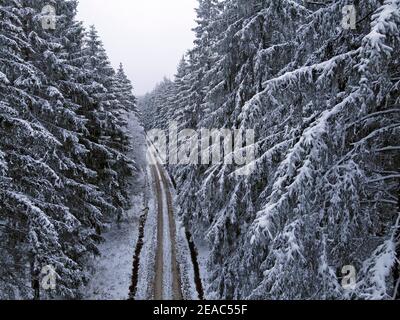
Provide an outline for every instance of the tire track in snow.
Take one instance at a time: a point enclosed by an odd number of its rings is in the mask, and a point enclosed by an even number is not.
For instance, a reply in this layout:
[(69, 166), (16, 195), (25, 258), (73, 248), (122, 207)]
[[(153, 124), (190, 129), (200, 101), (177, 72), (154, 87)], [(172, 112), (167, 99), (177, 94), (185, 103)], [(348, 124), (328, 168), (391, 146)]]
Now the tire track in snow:
[(155, 183), (157, 203), (158, 218), (157, 221), (157, 249), (155, 265), (154, 293), (154, 300), (163, 300), (163, 291), (164, 283), (163, 279), (164, 263), (164, 245), (163, 247), (164, 239), (164, 230), (163, 207), (163, 202), (161, 190), (160, 179), (156, 166), (152, 165), (152, 171)]
[(196, 254), (193, 256), (192, 247), (185, 231), (174, 212), (174, 201), (172, 181), (170, 182), (168, 175), (158, 158), (156, 148), (148, 141), (149, 175), (153, 181), (153, 198), (155, 201), (152, 216), (154, 220), (152, 230), (157, 231), (153, 232), (154, 238), (154, 259), (149, 267), (153, 270), (152, 281), (148, 282), (150, 287), (150, 298), (157, 300), (167, 300), (202, 299), (203, 295), (199, 273)]
[(172, 284), (172, 294), (174, 300), (183, 300), (183, 296), (182, 291), (180, 273), (179, 266), (177, 260), (177, 253), (176, 230), (176, 225), (173, 207), (172, 195), (169, 189), (169, 184), (165, 176), (163, 169), (158, 164), (158, 170), (160, 174), (162, 182), (164, 186), (164, 193), (166, 197), (167, 203), (168, 222), (169, 226), (169, 232), (171, 244), (171, 250)]

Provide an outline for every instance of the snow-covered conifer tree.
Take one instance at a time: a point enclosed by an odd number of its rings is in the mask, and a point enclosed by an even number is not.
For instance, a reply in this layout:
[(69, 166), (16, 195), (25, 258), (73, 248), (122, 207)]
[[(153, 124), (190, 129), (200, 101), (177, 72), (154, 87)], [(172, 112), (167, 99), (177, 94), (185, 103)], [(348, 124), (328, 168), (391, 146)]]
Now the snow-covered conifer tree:
[[(256, 133), (254, 172), (247, 176), (236, 176), (236, 168), (223, 163), (173, 169), (178, 186), (178, 201), (185, 223), (198, 239), (208, 241), (210, 247), (208, 296), (214, 298), (298, 299), (307, 298), (389, 298), (399, 293), (394, 293), (399, 276), (395, 257), (398, 252), (398, 204), (399, 172), (398, 154), (399, 18), (399, 0), (356, 2), (355, 7), (357, 13), (356, 30), (343, 26), (343, 9), (350, 1), (338, 0), (321, 5), (290, 0), (258, 1), (225, 0), (220, 2), (199, 1), (195, 48), (189, 52), (184, 74), (180, 71), (175, 81), (175, 99), (169, 100), (169, 105), (176, 106), (172, 117), (192, 128), (254, 129)], [(341, 284), (341, 269), (349, 264), (358, 271), (356, 289), (348, 291)]]

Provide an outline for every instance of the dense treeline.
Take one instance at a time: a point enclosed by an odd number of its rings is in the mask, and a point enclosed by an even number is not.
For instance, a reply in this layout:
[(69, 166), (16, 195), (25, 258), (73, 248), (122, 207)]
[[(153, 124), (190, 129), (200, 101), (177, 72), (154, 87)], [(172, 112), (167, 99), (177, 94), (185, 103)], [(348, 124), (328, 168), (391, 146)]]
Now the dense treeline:
[[(85, 260), (89, 254), (98, 254), (97, 244), (102, 240), (101, 235), (107, 224), (119, 219), (122, 213), (131, 206), (129, 191), (131, 182), (136, 170), (134, 162), (127, 156), (131, 151), (126, 126), (129, 116), (136, 113), (136, 100), (132, 93), (132, 87), (121, 66), (117, 73), (112, 68), (94, 27), (86, 32), (81, 23), (76, 21), (77, 0), (54, 0), (49, 3), (56, 8), (56, 29), (43, 28), (42, 8), (50, 1), (27, 0), (1, 0), (0, 5), (0, 299), (51, 297), (78, 298), (78, 289), (87, 279)], [(49, 265), (56, 270), (57, 290), (43, 292), (40, 281), (42, 268)]]
[[(199, 0), (195, 47), (181, 61), (174, 82), (166, 80), (151, 94), (141, 101), (147, 128), (166, 128), (169, 121), (177, 121), (181, 128), (255, 129), (257, 157), (253, 164), (256, 169), (248, 176), (234, 175), (236, 167), (223, 164), (204, 166), (180, 166), (171, 168), (178, 185), (178, 202), (185, 224), (195, 236), (197, 244), (208, 241), (211, 252), (208, 262), (208, 298), (294, 299), (389, 299), (399, 296), (399, 255), (400, 177), (400, 0), (373, 0), (359, 1), (337, 0), (319, 4), (298, 0)], [(355, 5), (357, 16), (356, 29), (347, 29), (342, 26), (344, 5)], [(342, 287), (342, 267), (352, 265), (357, 273), (355, 286), (349, 289)]]

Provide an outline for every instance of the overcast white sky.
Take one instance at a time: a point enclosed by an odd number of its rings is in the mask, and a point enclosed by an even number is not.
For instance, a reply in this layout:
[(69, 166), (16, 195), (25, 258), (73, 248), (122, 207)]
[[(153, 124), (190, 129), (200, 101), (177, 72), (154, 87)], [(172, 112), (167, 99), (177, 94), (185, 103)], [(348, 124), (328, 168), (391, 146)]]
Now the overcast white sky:
[(104, 44), (113, 66), (117, 67), (120, 61), (124, 64), (126, 71), (133, 83), (136, 95), (141, 95), (151, 90), (164, 76), (171, 77), (175, 74), (178, 63), (185, 52), (193, 46), (194, 35), (191, 30), (195, 25), (195, 13), (194, 9), (197, 5), (197, 0), (79, 0), (79, 6), (78, 19), (84, 21), (86, 26), (95, 25)]

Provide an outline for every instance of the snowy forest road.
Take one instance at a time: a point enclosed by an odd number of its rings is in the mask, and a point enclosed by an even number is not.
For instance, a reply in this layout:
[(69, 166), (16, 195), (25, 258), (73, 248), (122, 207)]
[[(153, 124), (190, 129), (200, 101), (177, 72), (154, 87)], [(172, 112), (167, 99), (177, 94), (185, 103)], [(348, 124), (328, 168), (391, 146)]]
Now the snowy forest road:
[(147, 141), (146, 192), (148, 201), (145, 200), (146, 214), (142, 216), (138, 242), (139, 246), (135, 251), (132, 275), (132, 284), (130, 288), (130, 298), (134, 300), (195, 300), (204, 298), (195, 248), (190, 240), (190, 232), (187, 232), (177, 213), (174, 202), (175, 190), (169, 175), (163, 165), (156, 148), (151, 142)]
[(163, 300), (163, 264), (164, 260), (163, 255), (164, 250), (163, 249), (164, 222), (163, 215), (163, 203), (161, 190), (160, 179), (157, 168), (154, 164), (151, 169), (153, 177), (155, 184), (155, 190), (157, 198), (158, 215), (157, 222), (157, 250), (155, 264), (154, 292), (154, 300)]
[(170, 190), (170, 185), (166, 177), (164, 170), (160, 164), (151, 166), (152, 175), (154, 180), (157, 205), (157, 249), (155, 262), (154, 295), (154, 300), (162, 300), (166, 298), (171, 298), (174, 300), (182, 300), (183, 298), (179, 266), (177, 260), (176, 225), (174, 214), (172, 196)]

